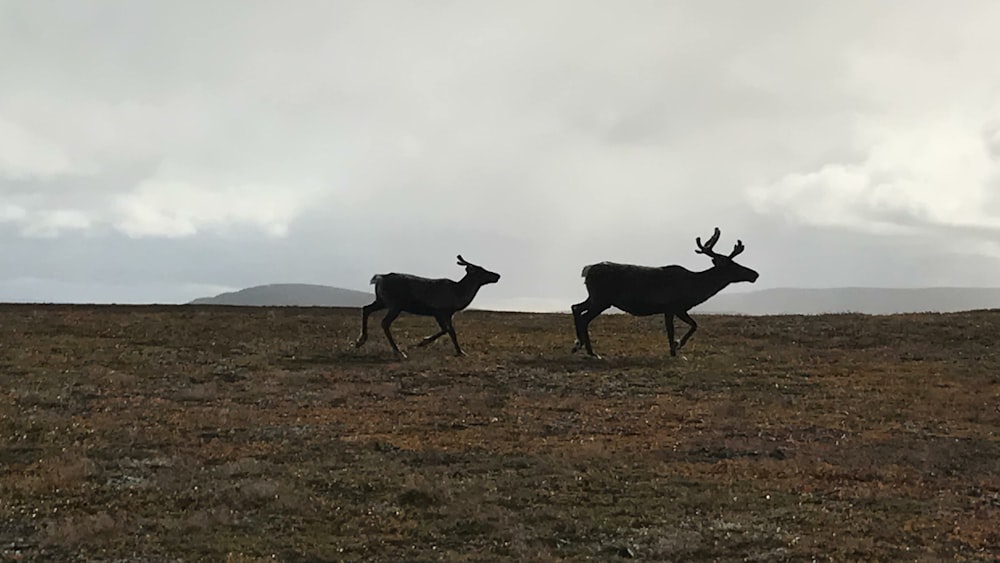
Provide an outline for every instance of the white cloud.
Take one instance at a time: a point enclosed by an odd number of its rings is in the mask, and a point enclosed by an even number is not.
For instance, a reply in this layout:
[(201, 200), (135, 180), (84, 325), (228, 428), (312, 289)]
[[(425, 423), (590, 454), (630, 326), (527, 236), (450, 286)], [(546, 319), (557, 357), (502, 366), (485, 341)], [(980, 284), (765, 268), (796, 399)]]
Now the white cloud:
[(83, 211), (72, 209), (53, 209), (40, 211), (27, 216), (22, 219), (22, 234), (29, 237), (52, 238), (70, 231), (85, 231), (91, 228), (95, 222), (93, 218)]
[(1000, 229), (1000, 210), (991, 204), (998, 195), (996, 181), (1000, 174), (1000, 163), (984, 140), (983, 130), (985, 117), (978, 121), (950, 117), (942, 120), (927, 119), (912, 125), (871, 125), (863, 133), (868, 155), (860, 162), (846, 162), (826, 164), (816, 171), (789, 174), (770, 185), (756, 186), (748, 189), (748, 197), (755, 210), (766, 215), (778, 214), (797, 224), (841, 227), (877, 233), (912, 234), (931, 228), (950, 227)]
[(63, 175), (84, 175), (96, 173), (97, 167), (91, 162), (77, 160), (63, 150), (57, 142), (53, 142), (16, 123), (0, 114), (0, 179), (13, 179), (17, 180), (35, 178), (45, 179)]
[(754, 210), (766, 216), (782, 216), (792, 225), (831, 227), (861, 232), (911, 236), (934, 233), (938, 249), (957, 248), (956, 242), (982, 242), (994, 237), (1000, 226), (1000, 109), (994, 96), (1000, 89), (1000, 76), (988, 72), (997, 38), (989, 23), (1000, 11), (996, 4), (965, 5), (975, 12), (953, 11), (932, 3), (915, 3), (911, 9), (883, 13), (898, 24), (862, 36), (843, 53), (844, 73), (836, 87), (862, 101), (843, 117), (851, 133), (840, 141), (848, 158), (831, 159), (804, 169), (793, 169), (764, 181), (758, 180), (745, 192)]
[(15, 222), (21, 220), (27, 215), (27, 211), (23, 207), (10, 204), (2, 204), (0, 207), (0, 223), (7, 222)]
[(23, 236), (33, 238), (54, 238), (71, 231), (85, 231), (94, 226), (95, 222), (94, 218), (85, 212), (77, 209), (46, 209), (29, 212), (19, 205), (3, 204), (0, 208), (0, 223), (12, 223), (16, 225)]
[(286, 236), (291, 222), (308, 203), (308, 192), (276, 186), (250, 185), (229, 186), (224, 188), (202, 186), (184, 182), (151, 180), (144, 182), (133, 191), (118, 198), (113, 223), (115, 228), (132, 237), (162, 236), (167, 237), (183, 237), (197, 234), (201, 230), (224, 232), (229, 228), (246, 226), (259, 229), (272, 236)]

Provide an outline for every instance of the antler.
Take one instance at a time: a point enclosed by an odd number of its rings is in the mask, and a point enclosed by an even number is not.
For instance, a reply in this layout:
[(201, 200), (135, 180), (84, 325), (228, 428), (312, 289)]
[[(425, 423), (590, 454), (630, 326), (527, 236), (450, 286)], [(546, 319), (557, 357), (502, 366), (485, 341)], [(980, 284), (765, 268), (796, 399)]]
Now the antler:
[[(696, 243), (698, 247), (695, 253), (701, 253), (713, 258), (722, 256), (714, 251), (714, 246), (717, 242), (721, 234), (720, 229), (716, 227), (713, 234), (703, 246), (700, 237), (696, 237)], [(727, 257), (731, 259), (743, 252), (745, 248), (741, 240), (738, 240), (733, 250)]]
[(458, 265), (463, 266), (472, 266), (475, 265), (468, 262), (460, 255), (458, 255), (457, 257), (458, 263), (457, 261)]
[(738, 240), (733, 250), (729, 255), (730, 260), (731, 259), (743, 252), (745, 248), (741, 240)]
[(696, 237), (697, 248), (696, 253), (700, 253), (714, 258), (718, 256), (713, 249), (721, 234), (720, 228), (715, 227), (713, 234), (703, 246), (700, 237)]

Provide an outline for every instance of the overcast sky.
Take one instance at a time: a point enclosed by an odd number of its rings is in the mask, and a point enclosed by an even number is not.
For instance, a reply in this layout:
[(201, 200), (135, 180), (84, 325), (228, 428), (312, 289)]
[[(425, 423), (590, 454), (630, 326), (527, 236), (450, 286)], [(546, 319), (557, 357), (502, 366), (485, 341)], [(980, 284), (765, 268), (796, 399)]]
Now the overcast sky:
[(705, 269), (711, 262), (694, 252), (694, 239), (722, 227), (721, 250), (742, 239), (747, 248), (739, 260), (762, 274), (756, 285), (738, 288), (861, 286), (1000, 286), (1000, 3), (993, 1), (600, 1), (169, 1), (0, 1), (0, 300), (175, 302), (263, 283), (304, 282), (366, 290), (372, 273), (398, 271), (457, 279), (456, 253), (504, 275), (500, 283), (482, 290), (477, 306), (562, 309), (584, 296), (580, 267), (604, 260)]

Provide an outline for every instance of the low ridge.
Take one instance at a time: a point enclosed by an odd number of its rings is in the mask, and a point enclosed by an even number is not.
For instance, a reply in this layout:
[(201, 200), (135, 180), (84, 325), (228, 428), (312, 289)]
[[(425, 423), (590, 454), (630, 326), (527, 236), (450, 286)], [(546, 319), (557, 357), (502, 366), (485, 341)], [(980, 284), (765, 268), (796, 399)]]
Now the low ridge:
[(317, 306), (340, 307), (359, 307), (371, 302), (374, 297), (371, 293), (335, 287), (312, 284), (268, 284), (220, 294), (215, 296), (195, 299), (190, 304), (256, 306)]

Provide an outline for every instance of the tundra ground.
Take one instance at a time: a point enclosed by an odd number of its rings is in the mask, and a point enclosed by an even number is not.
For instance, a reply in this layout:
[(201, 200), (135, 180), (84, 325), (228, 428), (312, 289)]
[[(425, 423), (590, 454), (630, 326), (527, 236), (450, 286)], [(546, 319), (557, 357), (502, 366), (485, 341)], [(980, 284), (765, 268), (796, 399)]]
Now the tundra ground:
[(420, 350), (412, 344), (438, 329), (431, 319), (404, 316), (394, 325), (396, 337), (411, 359), (394, 361), (374, 316), (370, 342), (359, 352), (349, 345), (358, 332), (358, 310), (310, 308), (146, 307), (0, 305), (0, 558), (7, 560), (412, 560), (622, 560), (695, 561), (996, 560), (1000, 555), (1000, 311), (872, 317), (857, 315), (759, 317), (699, 316), (701, 328), (678, 358), (669, 357), (661, 319), (606, 314), (592, 324), (593, 341), (604, 361), (569, 355), (573, 330), (569, 315), (466, 312), (454, 321), (468, 357), (454, 358), (447, 338)]

